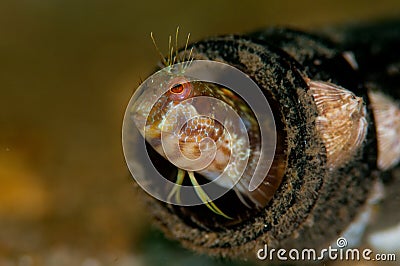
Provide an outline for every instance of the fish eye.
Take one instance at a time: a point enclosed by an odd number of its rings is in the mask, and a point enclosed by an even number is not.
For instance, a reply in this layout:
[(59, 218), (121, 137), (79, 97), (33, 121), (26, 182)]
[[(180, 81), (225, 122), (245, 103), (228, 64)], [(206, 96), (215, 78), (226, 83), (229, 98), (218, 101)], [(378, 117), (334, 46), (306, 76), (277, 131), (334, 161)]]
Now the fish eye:
[(170, 91), (175, 94), (179, 94), (183, 93), (184, 89), (184, 85), (183, 83), (179, 83), (174, 85), (170, 88)]
[(170, 93), (169, 97), (174, 101), (181, 101), (188, 98), (192, 93), (192, 84), (189, 82), (185, 80), (178, 80), (171, 84), (169, 91)]

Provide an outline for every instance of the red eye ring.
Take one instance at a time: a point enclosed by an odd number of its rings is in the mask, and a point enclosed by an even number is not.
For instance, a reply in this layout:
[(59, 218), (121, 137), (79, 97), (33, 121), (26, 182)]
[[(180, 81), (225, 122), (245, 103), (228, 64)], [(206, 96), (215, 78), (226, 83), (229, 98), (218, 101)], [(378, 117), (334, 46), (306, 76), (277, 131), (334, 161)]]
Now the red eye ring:
[(192, 84), (188, 81), (185, 79), (181, 77), (174, 79), (169, 88), (170, 95), (169, 96), (171, 100), (176, 101), (181, 101), (186, 99), (189, 98), (192, 93)]
[(179, 94), (183, 92), (184, 90), (184, 88), (185, 84), (179, 83), (174, 85), (170, 88), (170, 91), (175, 94)]

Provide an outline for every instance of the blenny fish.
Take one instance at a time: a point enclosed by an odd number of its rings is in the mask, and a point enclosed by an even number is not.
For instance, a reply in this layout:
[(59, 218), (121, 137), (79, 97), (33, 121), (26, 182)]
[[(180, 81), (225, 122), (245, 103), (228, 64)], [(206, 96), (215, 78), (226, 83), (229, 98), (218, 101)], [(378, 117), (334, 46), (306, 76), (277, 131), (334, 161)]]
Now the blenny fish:
[[(272, 197), (280, 183), (283, 173), (282, 168), (276, 163), (270, 167), (269, 174), (256, 190), (250, 191), (249, 186), (260, 157), (261, 141), (259, 124), (252, 110), (242, 98), (224, 86), (210, 82), (189, 80), (185, 75), (185, 69), (191, 62), (185, 64), (166, 66), (164, 80), (145, 90), (132, 108), (133, 119), (141, 134), (146, 140), (158, 153), (178, 167), (176, 178), (176, 185), (170, 192), (167, 199), (170, 202), (173, 195), (177, 204), (181, 203), (180, 194), (180, 188), (187, 174), (199, 198), (211, 211), (228, 219), (233, 219), (219, 208), (201, 187), (198, 182), (195, 173), (215, 182), (221, 186), (233, 190), (242, 204), (249, 208), (263, 208)], [(148, 104), (149, 95), (159, 95), (154, 104)]]

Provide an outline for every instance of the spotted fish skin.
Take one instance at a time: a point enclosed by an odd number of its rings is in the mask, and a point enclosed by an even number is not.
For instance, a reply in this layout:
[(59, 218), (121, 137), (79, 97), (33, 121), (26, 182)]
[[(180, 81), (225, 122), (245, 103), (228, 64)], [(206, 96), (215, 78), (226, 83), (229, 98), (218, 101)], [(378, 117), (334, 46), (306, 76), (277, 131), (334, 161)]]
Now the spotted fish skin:
[[(149, 144), (161, 155), (182, 169), (195, 172), (225, 188), (233, 188), (241, 203), (250, 208), (250, 205), (262, 207), (271, 199), (271, 193), (265, 193), (262, 189), (271, 187), (269, 183), (262, 184), (259, 190), (249, 191), (249, 185), (260, 158), (260, 130), (259, 125), (252, 110), (242, 98), (223, 86), (207, 82), (186, 80), (178, 75), (173, 82), (166, 82), (159, 87), (166, 90), (152, 106), (148, 105), (145, 96), (135, 107), (134, 120), (138, 127), (144, 126), (141, 133)], [(230, 108), (237, 116), (226, 115), (221, 122), (215, 119), (216, 113), (229, 113)], [(212, 155), (212, 161), (203, 165), (201, 161), (203, 157), (206, 161)], [(234, 129), (231, 133), (227, 128)], [(210, 99), (217, 100), (210, 103)]]

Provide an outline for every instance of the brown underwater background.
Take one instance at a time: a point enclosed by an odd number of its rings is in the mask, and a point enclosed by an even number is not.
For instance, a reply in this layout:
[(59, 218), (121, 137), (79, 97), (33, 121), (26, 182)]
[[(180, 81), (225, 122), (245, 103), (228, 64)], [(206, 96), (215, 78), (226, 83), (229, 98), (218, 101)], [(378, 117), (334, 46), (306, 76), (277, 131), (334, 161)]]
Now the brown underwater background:
[[(175, 34), (176, 27), (180, 25), (182, 36), (190, 32), (192, 41), (219, 34), (241, 33), (273, 25), (286, 25), (304, 29), (311, 29), (340, 24), (364, 22), (400, 17), (400, 0), (367, 1), (363, 0), (315, 1), (253, 1), (133, 1), (23, 0), (19, 1), (1, 0), (0, 5), (0, 265), (80, 265), (87, 266), (110, 265), (228, 265), (232, 263), (195, 255), (164, 239), (160, 233), (151, 227), (151, 221), (135, 192), (122, 152), (121, 137), (122, 118), (129, 99), (141, 80), (151, 74), (159, 58), (149, 37), (152, 30), (162, 51), (167, 52), (168, 35)], [(238, 265), (251, 265), (241, 261)]]

